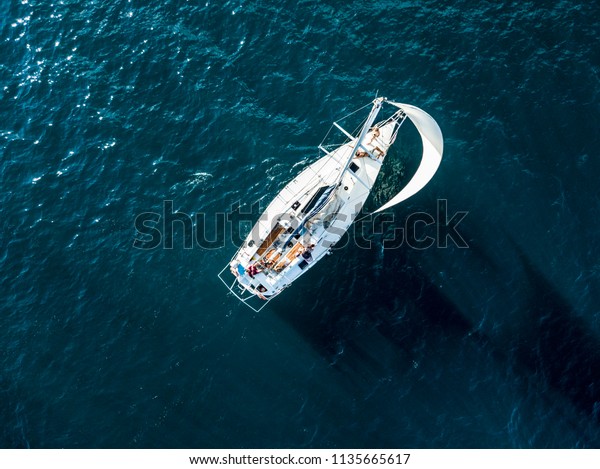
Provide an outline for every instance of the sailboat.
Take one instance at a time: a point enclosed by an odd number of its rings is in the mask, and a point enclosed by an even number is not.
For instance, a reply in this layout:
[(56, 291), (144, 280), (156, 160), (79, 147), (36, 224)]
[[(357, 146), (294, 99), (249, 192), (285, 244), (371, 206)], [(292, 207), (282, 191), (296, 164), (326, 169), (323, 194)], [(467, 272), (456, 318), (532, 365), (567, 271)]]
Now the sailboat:
[[(443, 136), (438, 124), (428, 113), (412, 105), (394, 102), (382, 97), (374, 99), (369, 113), (364, 122), (353, 135), (335, 121), (332, 126), (346, 138), (345, 142), (334, 147), (318, 145), (322, 156), (303, 170), (277, 194), (256, 223), (235, 255), (219, 274), (219, 278), (240, 301), (257, 312), (326, 256), (349, 228), (361, 210), (376, 180), (389, 149), (396, 139), (399, 129), (407, 119), (413, 123), (421, 137), (423, 148), (422, 159), (415, 174), (402, 190), (373, 213), (381, 212), (405, 200), (420, 191), (433, 177), (441, 162), (443, 150)], [(394, 111), (386, 119), (376, 121), (384, 105), (390, 105)], [(233, 277), (224, 278), (228, 269)], [(254, 306), (257, 300), (261, 306)]]

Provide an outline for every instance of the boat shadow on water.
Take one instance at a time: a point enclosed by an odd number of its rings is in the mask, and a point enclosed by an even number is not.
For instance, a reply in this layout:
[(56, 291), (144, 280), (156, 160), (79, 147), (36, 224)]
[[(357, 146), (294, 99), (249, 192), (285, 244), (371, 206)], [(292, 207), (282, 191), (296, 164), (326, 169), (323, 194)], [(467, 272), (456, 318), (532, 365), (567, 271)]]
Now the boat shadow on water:
[[(450, 337), (449, 341), (469, 341), (491, 356), (499, 368), (509, 370), (520, 380), (522, 387), (534, 386), (545, 406), (556, 410), (560, 402), (572, 402), (574, 413), (565, 410), (563, 417), (574, 432), (583, 435), (577, 444), (594, 447), (598, 444), (593, 435), (600, 421), (600, 341), (586, 330), (585, 324), (561, 294), (530, 261), (514, 242), (512, 255), (521, 265), (521, 277), (518, 309), (506, 316), (500, 307), (492, 313), (491, 325), (483, 328), (478, 323), (483, 317), (483, 311), (463, 310), (456, 296), (450, 298), (439, 283), (433, 280), (412, 256), (402, 250), (387, 251), (377, 260), (371, 250), (355, 250), (350, 246), (335, 254), (283, 295), (288, 297), (272, 302), (270, 308), (295, 329), (337, 370), (356, 386), (360, 380), (352, 376), (379, 378), (389, 375), (391, 369), (405, 379), (418, 378), (414, 372), (431, 336)], [(509, 274), (500, 266), (494, 264), (492, 256), (486, 256), (486, 250), (473, 245), (471, 253), (487, 264), (500, 282)]]
[(583, 321), (560, 293), (531, 262), (516, 244), (515, 249), (522, 264), (527, 281), (527, 300), (522, 309), (537, 321), (532, 321), (533, 326), (530, 331), (524, 331), (524, 337), (516, 342), (516, 355), (531, 371), (540, 374), (555, 389), (565, 396), (597, 423), (600, 423), (600, 341), (589, 332)]

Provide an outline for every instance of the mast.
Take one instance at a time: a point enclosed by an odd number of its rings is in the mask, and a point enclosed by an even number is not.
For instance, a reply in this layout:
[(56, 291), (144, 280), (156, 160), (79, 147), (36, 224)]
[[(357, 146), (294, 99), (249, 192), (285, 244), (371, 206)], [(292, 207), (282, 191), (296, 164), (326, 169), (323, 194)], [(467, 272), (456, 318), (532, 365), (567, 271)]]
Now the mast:
[[(373, 106), (358, 136), (350, 154), (334, 184), (330, 184), (330, 188), (337, 186), (341, 181), (345, 173), (348, 169), (353, 159), (358, 148), (362, 145), (362, 141), (373, 124), (383, 104), (387, 99), (383, 97), (378, 97), (373, 102)], [(320, 203), (318, 210), (314, 209), (303, 217), (298, 226), (288, 238), (284, 244), (284, 246), (288, 244), (293, 237), (303, 228), (307, 220), (311, 218), (323, 207), (329, 202), (335, 193), (335, 190), (330, 190), (325, 200)], [(334, 125), (347, 136), (352, 139), (355, 137), (352, 135), (335, 122)]]

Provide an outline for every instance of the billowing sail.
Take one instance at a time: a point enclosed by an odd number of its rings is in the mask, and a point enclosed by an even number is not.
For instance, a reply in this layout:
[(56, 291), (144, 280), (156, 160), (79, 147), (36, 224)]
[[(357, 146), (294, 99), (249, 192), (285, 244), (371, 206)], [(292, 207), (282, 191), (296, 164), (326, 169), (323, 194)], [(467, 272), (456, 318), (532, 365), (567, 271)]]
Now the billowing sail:
[(373, 213), (379, 212), (391, 207), (407, 199), (422, 189), (432, 178), (440, 165), (443, 151), (443, 138), (441, 130), (435, 120), (428, 114), (422, 110), (414, 106), (400, 103), (396, 103), (388, 101), (388, 103), (402, 109), (418, 130), (422, 140), (423, 148), (422, 160), (416, 172), (413, 177), (409, 182), (399, 193)]

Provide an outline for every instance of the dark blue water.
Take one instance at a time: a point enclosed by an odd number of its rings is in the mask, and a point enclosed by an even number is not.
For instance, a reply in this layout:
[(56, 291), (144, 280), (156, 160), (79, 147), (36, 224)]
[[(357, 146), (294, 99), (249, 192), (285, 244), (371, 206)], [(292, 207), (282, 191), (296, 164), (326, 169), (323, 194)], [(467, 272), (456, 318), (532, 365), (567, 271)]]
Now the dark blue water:
[[(0, 240), (0, 447), (598, 447), (600, 443), (600, 160), (600, 88), (599, 7), (592, 2), (257, 2), (0, 0), (0, 197), (2, 234)], [(229, 211), (234, 203), (266, 202), (310, 160), (331, 121), (369, 102), (377, 93), (422, 107), (437, 119), (445, 135), (445, 156), (440, 170), (428, 188), (392, 212), (401, 223), (414, 210), (436, 215), (437, 199), (447, 199), (448, 217), (458, 210), (470, 212), (458, 227), (470, 248), (382, 249), (385, 234), (367, 232), (373, 249), (362, 250), (350, 244), (323, 262), (258, 314), (236, 303), (215, 276), (236, 250), (231, 240), (222, 249), (183, 249), (183, 227), (176, 229), (173, 249), (134, 249), (134, 217), (143, 212), (161, 212), (165, 199), (185, 213)], [(374, 198), (396, 183), (389, 169)], [(411, 153), (394, 146), (389, 165)], [(208, 233), (224, 235), (224, 228), (208, 223)]]

